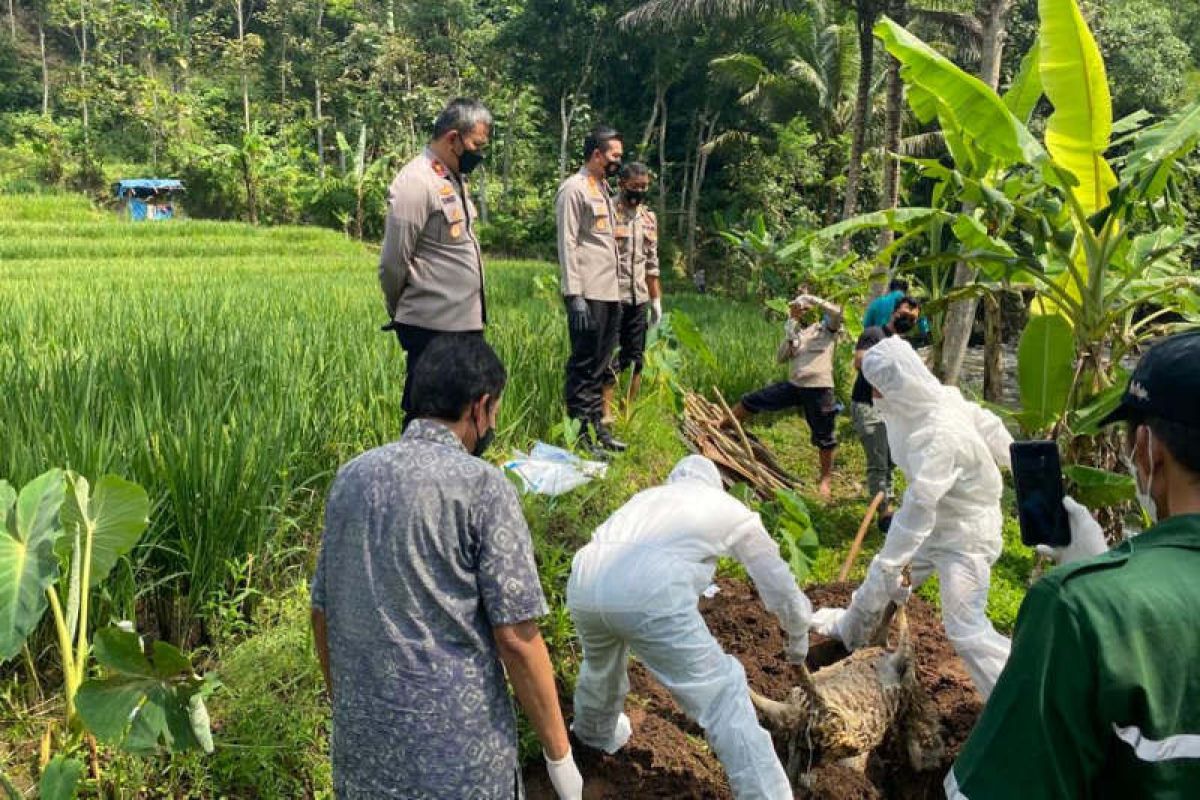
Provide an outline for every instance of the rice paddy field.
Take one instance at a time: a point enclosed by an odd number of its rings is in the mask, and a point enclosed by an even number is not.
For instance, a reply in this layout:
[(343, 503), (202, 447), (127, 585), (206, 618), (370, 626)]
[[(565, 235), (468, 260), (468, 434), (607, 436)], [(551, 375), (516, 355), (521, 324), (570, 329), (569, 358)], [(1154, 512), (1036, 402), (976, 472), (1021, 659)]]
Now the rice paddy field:
[[(152, 501), (150, 530), (100, 591), (100, 619), (136, 619), (140, 628), (189, 647), (226, 685), (212, 703), (218, 750), (213, 756), (140, 759), (113, 755), (106, 780), (117, 796), (256, 797), (328, 796), (327, 722), (308, 636), (304, 587), (318, 545), (323, 495), (342, 461), (399, 435), (403, 356), (393, 336), (378, 331), (385, 318), (377, 280), (375, 250), (328, 230), (180, 220), (131, 224), (74, 196), (0, 197), (0, 477), (18, 486), (54, 465), (92, 476), (113, 472), (146, 486)], [(565, 322), (550, 263), (488, 261), (489, 338), (510, 370), (494, 459), (553, 435), (562, 418), (562, 367), (567, 351)], [(577, 653), (562, 599), (571, 556), (596, 524), (637, 490), (661, 480), (683, 449), (668, 392), (662, 389), (625, 411), (617, 428), (633, 449), (615, 461), (608, 477), (553, 502), (530, 496), (525, 503), (552, 612), (544, 629), (564, 683), (569, 686)], [(677, 381), (707, 393), (715, 385), (728, 398), (783, 376), (773, 359), (779, 327), (752, 304), (683, 293), (668, 293), (667, 309), (687, 313), (716, 357), (710, 362), (675, 352)], [(823, 543), (814, 579), (835, 575), (865, 507), (861, 488), (862, 454), (844, 418), (834, 503), (815, 501), (816, 457), (801, 419), (783, 416), (757, 422), (755, 429), (800, 479)], [(34, 647), (31, 657), (43, 674), (35, 689), (24, 664), (0, 667), (0, 771), (22, 775), (45, 721), (53, 714), (53, 660)], [(1012, 547), (997, 568), (991, 597), (999, 625), (1010, 627), (1032, 565), (1026, 552)], [(861, 575), (881, 536), (872, 532), (855, 572)], [(130, 786), (156, 786), (154, 793), (124, 792)]]

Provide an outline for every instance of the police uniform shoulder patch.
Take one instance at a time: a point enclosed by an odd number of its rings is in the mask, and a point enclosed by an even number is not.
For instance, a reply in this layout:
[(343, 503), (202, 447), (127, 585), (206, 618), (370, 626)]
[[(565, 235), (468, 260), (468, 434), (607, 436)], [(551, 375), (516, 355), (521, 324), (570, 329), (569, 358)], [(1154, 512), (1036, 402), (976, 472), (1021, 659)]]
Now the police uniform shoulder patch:
[(445, 166), (440, 161), (432, 160), (431, 163), (431, 167), (434, 173), (440, 177), (446, 177), (447, 173)]
[(452, 197), (455, 193), (452, 187), (448, 184), (443, 183), (438, 188), (438, 194), (444, 198)]
[(453, 238), (459, 238), (462, 233), (462, 227), (461, 223), (454, 223), (450, 228), (449, 234)]

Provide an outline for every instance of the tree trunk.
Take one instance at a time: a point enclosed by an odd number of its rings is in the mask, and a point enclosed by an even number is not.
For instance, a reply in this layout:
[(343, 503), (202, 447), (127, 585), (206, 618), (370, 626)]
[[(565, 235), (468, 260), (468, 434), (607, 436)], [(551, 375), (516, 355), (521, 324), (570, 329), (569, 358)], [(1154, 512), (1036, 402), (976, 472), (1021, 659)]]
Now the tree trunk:
[(713, 135), (719, 115), (708, 116), (710, 112), (707, 103), (700, 116), (697, 130), (696, 155), (692, 170), (691, 189), (688, 196), (687, 216), (686, 269), (693, 276), (693, 280), (698, 290), (704, 291), (707, 285), (704, 270), (697, 267), (696, 251), (697, 247), (698, 209), (709, 153), (707, 143)]
[(16, 29), (14, 0), (8, 0), (8, 9), (10, 21), (10, 34), (13, 42), (15, 42), (17, 37)]
[[(885, 131), (882, 159), (883, 163), (882, 190), (880, 201), (880, 210), (896, 209), (899, 203), (900, 164), (896, 157), (899, 153), (903, 118), (903, 84), (900, 74), (900, 63), (889, 55), (887, 61)], [(871, 274), (869, 296), (870, 300), (878, 297), (886, 291), (890, 266), (883, 259), (877, 259)], [(907, 0), (892, 0), (888, 9), (890, 17), (902, 25), (907, 22)], [(881, 253), (893, 244), (896, 235), (890, 227), (885, 226), (879, 233), (877, 248)]]
[(660, 106), (659, 124), (657, 141), (659, 174), (658, 181), (658, 213), (660, 230), (667, 219), (667, 171), (666, 152), (667, 118), (668, 109), (665, 97), (666, 86), (665, 82), (655, 89)]
[[(970, 299), (951, 304), (946, 312), (940, 356), (936, 370), (946, 383), (954, 384), (958, 381), (976, 312), (976, 299)], [(981, 12), (980, 20), (983, 27), (980, 78), (993, 89), (998, 88), (1005, 36), (1005, 21), (1013, 0), (992, 0)], [(958, 288), (973, 282), (978, 272), (962, 261), (956, 265), (953, 286)], [(991, 358), (998, 359), (998, 354), (985, 353), (985, 363)], [(970, 212), (969, 204), (964, 204), (963, 211)]]
[(90, 149), (90, 138), (89, 109), (87, 79), (87, 59), (88, 51), (86, 5), (86, 0), (81, 0), (80, 5), (80, 64), (79, 68), (82, 110), (82, 119), (85, 149)]
[(316, 146), (317, 168), (319, 177), (324, 180), (325, 174), (323, 128), (323, 117), (320, 78), (314, 78), (314, 94)]
[(873, 28), (877, 15), (877, 9), (873, 0), (858, 0), (856, 4), (857, 10), (856, 24), (860, 51), (860, 64), (853, 124), (851, 147), (842, 215), (843, 220), (856, 214), (867, 128), (869, 123), (871, 99), (870, 95), (872, 76), (874, 43)]
[(40, 16), (37, 23), (38, 30), (42, 77), (42, 116), (49, 117), (50, 102), (49, 75), (45, 41), (45, 35), (43, 23)]
[(636, 157), (643, 161), (647, 160), (645, 154), (649, 146), (650, 140), (653, 133), (659, 109), (659, 100), (658, 93), (660, 84), (656, 79), (655, 90), (655, 99), (652, 105), (652, 109), (636, 151)]
[(248, 94), (248, 77), (245, 48), (245, 24), (243, 0), (235, 0), (235, 7), (237, 24), (239, 48), (239, 59), (241, 78), (242, 99), (244, 122), (244, 134), (248, 136), (250, 132), (250, 110)]
[(560, 96), (560, 134), (558, 168), (559, 179), (564, 180), (568, 174), (569, 144), (570, 128), (574, 113), (574, 108), (568, 109), (568, 92), (564, 89)]
[(986, 401), (997, 402), (1001, 400), (1003, 388), (1003, 377), (1001, 351), (1002, 332), (1001, 327), (1001, 305), (996, 295), (990, 293), (984, 296), (985, 322), (985, 351), (984, 355), (983, 396)]

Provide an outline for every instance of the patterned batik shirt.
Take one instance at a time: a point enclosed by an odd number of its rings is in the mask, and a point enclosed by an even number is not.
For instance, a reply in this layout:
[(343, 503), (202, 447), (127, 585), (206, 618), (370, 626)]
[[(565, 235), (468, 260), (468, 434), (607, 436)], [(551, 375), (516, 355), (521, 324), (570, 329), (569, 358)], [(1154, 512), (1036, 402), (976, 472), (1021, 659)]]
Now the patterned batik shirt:
[(333, 686), (332, 760), (335, 791), (339, 798), (486, 799), (520, 797), (515, 716), (491, 629), (523, 622), (547, 614), (528, 531), (516, 492), (498, 469), (468, 454), (452, 431), (429, 420), (414, 420), (400, 441), (367, 452), (342, 467), (329, 494), (322, 544), (312, 588), (312, 606), (325, 612)]

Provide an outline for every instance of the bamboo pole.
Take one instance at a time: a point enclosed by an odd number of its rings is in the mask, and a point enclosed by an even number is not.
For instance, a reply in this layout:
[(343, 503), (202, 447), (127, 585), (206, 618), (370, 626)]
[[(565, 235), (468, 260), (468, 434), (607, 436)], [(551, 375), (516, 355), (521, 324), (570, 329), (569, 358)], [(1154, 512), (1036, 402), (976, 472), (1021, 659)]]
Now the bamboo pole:
[(845, 581), (849, 574), (850, 569), (860, 550), (867, 531), (874, 516), (885, 496), (885, 492), (879, 491), (870, 503), (854, 539), (850, 550), (838, 576), (838, 582)]

